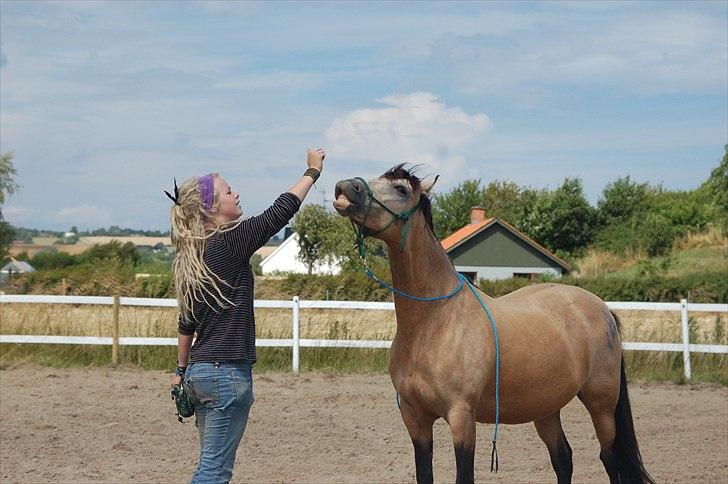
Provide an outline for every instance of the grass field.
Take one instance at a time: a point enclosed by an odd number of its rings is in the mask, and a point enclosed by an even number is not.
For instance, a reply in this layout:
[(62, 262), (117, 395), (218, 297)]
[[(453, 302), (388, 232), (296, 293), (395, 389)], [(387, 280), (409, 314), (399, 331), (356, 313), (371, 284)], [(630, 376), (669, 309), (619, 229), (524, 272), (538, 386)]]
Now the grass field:
[[(112, 308), (102, 306), (35, 304), (4, 304), (0, 313), (0, 334), (17, 334), (96, 336), (112, 336)], [(390, 340), (394, 335), (396, 326), (394, 311), (301, 309), (300, 333), (302, 338)], [(6, 366), (24, 362), (33, 362), (50, 366), (107, 365), (110, 361), (111, 348), (74, 345), (21, 345), (5, 344), (0, 347), (0, 365)], [(375, 350), (335, 348), (302, 348), (301, 353), (301, 367), (303, 371), (377, 372), (386, 370), (387, 350)], [(681, 342), (680, 313), (669, 311), (617, 311), (623, 323), (622, 341), (663, 342)], [(177, 311), (173, 308), (122, 307), (120, 311), (120, 335), (132, 337), (177, 337)], [(626, 360), (631, 375), (654, 380), (682, 380), (682, 353), (642, 352), (626, 352)], [(120, 362), (151, 369), (163, 369), (171, 367), (176, 358), (176, 347), (120, 347)], [(725, 315), (695, 312), (690, 319), (691, 343), (728, 344)], [(256, 313), (258, 338), (290, 338), (292, 334), (290, 309), (257, 309)], [(728, 384), (728, 355), (692, 354), (694, 380)], [(290, 368), (291, 348), (259, 348), (258, 370), (284, 370)]]

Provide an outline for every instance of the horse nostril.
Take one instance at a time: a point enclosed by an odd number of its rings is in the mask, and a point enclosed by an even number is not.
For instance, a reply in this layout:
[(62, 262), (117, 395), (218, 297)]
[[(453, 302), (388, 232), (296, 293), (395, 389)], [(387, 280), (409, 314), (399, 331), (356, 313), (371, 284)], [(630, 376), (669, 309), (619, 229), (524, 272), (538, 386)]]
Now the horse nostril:
[(361, 191), (361, 187), (358, 183), (354, 182), (353, 184), (352, 182), (352, 189), (357, 193), (359, 193)]

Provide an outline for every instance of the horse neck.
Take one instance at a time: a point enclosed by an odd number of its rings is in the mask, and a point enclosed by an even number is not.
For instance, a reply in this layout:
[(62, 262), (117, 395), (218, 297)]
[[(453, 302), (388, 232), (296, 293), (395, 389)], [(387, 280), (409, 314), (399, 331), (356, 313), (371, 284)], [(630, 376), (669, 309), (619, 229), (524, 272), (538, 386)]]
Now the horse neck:
[[(412, 219), (410, 232), (402, 250), (400, 250), (400, 239), (387, 241), (389, 252), (393, 286), (399, 290), (408, 294), (419, 297), (435, 297), (448, 294), (458, 285), (458, 276), (447, 255), (437, 239), (431, 232), (422, 216), (418, 216)], [(400, 311), (414, 317), (428, 310), (427, 302), (415, 301), (400, 295), (395, 294), (395, 304), (398, 309), (406, 307), (406, 311)], [(401, 318), (398, 310), (398, 324)]]

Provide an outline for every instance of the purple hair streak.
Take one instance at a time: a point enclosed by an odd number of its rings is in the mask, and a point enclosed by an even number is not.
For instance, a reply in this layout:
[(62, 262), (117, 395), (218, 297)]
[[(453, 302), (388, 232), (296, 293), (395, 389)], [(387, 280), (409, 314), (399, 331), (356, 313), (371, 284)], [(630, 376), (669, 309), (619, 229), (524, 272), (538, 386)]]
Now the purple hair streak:
[(201, 199), (203, 205), (206, 211), (210, 212), (212, 208), (214, 197), (214, 179), (212, 174), (208, 174), (199, 177), (199, 183)]

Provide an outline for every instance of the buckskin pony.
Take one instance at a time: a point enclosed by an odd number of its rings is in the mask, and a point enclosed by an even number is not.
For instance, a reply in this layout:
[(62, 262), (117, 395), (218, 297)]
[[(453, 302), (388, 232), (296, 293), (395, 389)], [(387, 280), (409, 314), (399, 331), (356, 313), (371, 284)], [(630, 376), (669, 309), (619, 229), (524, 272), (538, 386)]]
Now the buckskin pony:
[[(634, 431), (619, 333), (619, 321), (598, 296), (578, 287), (551, 283), (530, 285), (499, 298), (489, 297), (468, 284), (470, 290), (456, 290), (464, 284), (435, 235), (432, 224), (430, 194), (436, 180), (421, 180), (400, 164), (370, 182), (357, 177), (336, 183), (334, 208), (358, 227), (360, 247), (364, 236), (379, 238), (388, 246), (397, 326), (390, 352), (389, 373), (399, 397), (401, 415), (414, 447), (417, 483), (432, 483), (433, 423), (441, 417), (449, 424), (455, 451), (457, 483), (473, 482), (476, 422), (495, 423), (498, 409), (500, 423), (513, 424), (532, 422), (547, 448), (559, 484), (572, 481), (572, 450), (561, 427), (560, 410), (576, 396), (583, 402), (591, 417), (600, 446), (600, 458), (612, 483), (653, 482), (643, 465)], [(499, 407), (496, 406), (496, 378), (499, 378)], [(499, 369), (496, 373), (496, 356), (500, 357)], [(495, 323), (492, 328), (485, 307)]]

